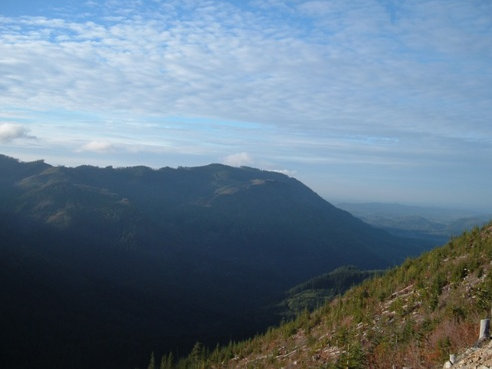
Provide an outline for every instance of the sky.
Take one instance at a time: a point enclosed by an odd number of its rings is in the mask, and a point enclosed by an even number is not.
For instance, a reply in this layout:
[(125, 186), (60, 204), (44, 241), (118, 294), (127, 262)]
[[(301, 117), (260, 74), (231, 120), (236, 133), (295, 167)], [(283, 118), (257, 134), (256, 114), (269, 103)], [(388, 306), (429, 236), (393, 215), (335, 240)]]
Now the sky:
[(203, 165), (217, 163), (279, 171), (300, 180), (329, 201), (377, 201), (424, 205), (455, 206), (492, 210), (492, 0), (247, 0), (241, 1), (193, 0), (171, 1), (149, 0), (66, 1), (59, 0), (0, 0), (0, 153), (25, 161), (42, 159), (53, 165), (75, 166), (85, 164), (116, 167), (146, 165), (154, 168)]

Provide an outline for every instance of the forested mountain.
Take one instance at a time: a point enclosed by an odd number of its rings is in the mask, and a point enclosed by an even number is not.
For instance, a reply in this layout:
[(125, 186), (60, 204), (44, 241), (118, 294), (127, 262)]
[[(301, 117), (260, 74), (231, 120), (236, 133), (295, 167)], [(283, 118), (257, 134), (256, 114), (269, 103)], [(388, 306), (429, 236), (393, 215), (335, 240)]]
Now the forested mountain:
[(152, 351), (160, 352), (172, 350), (181, 355), (197, 341), (212, 344), (248, 336), (266, 327), (277, 319), (267, 307), (279, 301), (283, 292), (294, 285), (342, 265), (351, 264), (361, 268), (383, 268), (401, 261), (407, 256), (420, 253), (425, 245), (417, 245), (372, 227), (328, 203), (297, 180), (278, 173), (244, 167), (234, 168), (217, 164), (193, 168), (164, 168), (156, 170), (145, 167), (116, 168), (83, 166), (72, 168), (51, 166), (41, 161), (25, 163), (0, 155), (0, 299), (1, 339), (0, 366), (11, 368), (134, 368)]
[(161, 369), (173, 368), (177, 369), (200, 368), (229, 369), (255, 368), (259, 369), (282, 368), (374, 369), (413, 368), (442, 368), (451, 353), (455, 355), (456, 365), (443, 367), (470, 368), (488, 368), (492, 360), (492, 342), (486, 336), (479, 341), (479, 328), (481, 320), (490, 317), (492, 301), (492, 222), (481, 229), (476, 228), (451, 241), (443, 247), (437, 248), (388, 271), (383, 275), (366, 281), (327, 303), (312, 313), (305, 312), (293, 320), (256, 337), (209, 351), (197, 345), (188, 358), (170, 364), (165, 355)]

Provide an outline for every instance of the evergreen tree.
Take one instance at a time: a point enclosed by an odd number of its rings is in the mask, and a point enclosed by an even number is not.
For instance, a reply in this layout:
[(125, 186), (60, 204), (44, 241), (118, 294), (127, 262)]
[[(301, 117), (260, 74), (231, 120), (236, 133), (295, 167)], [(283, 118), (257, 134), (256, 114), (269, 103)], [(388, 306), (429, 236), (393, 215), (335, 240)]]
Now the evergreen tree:
[(174, 361), (174, 357), (172, 352), (171, 352), (167, 355), (163, 355), (161, 359), (160, 368), (158, 369), (172, 369), (173, 367)]
[(151, 354), (149, 363), (147, 369), (156, 369), (155, 365), (155, 361), (154, 352), (151, 353)]
[(190, 359), (192, 363), (192, 367), (195, 368), (200, 368), (202, 363), (204, 359), (205, 354), (206, 354), (204, 346), (200, 342), (196, 342), (189, 356)]

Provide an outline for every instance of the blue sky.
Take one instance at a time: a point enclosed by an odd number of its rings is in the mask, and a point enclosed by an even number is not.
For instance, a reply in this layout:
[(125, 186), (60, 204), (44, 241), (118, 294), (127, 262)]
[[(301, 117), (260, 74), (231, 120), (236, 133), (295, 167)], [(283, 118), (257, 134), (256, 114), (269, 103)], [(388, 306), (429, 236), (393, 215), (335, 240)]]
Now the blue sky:
[(328, 200), (380, 201), (492, 209), (492, 2), (485, 0), (400, 1), (290, 0), (217, 1), (213, 0), (49, 1), (2, 0), (0, 7), (0, 152), (23, 160), (45, 159), (48, 163), (72, 166), (83, 164), (126, 166), (141, 164), (153, 167), (197, 166), (215, 162), (277, 170), (298, 178)]

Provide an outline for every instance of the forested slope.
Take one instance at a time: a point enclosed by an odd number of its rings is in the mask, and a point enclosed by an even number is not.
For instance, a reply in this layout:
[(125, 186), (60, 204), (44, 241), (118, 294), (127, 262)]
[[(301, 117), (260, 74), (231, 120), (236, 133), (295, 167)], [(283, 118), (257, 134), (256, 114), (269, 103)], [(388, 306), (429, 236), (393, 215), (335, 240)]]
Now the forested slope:
[[(197, 346), (190, 357), (171, 366), (164, 360), (162, 368), (169, 367), (186, 368), (198, 367), (217, 368), (419, 368), (440, 368), (451, 353), (459, 354), (477, 342), (479, 322), (490, 314), (492, 302), (492, 223), (484, 227), (468, 232), (446, 244), (415, 259), (410, 259), (382, 276), (366, 281), (312, 313), (303, 313), (295, 320), (270, 330), (265, 334), (240, 343), (236, 343), (209, 353)], [(475, 355), (466, 360), (481, 361)]]

